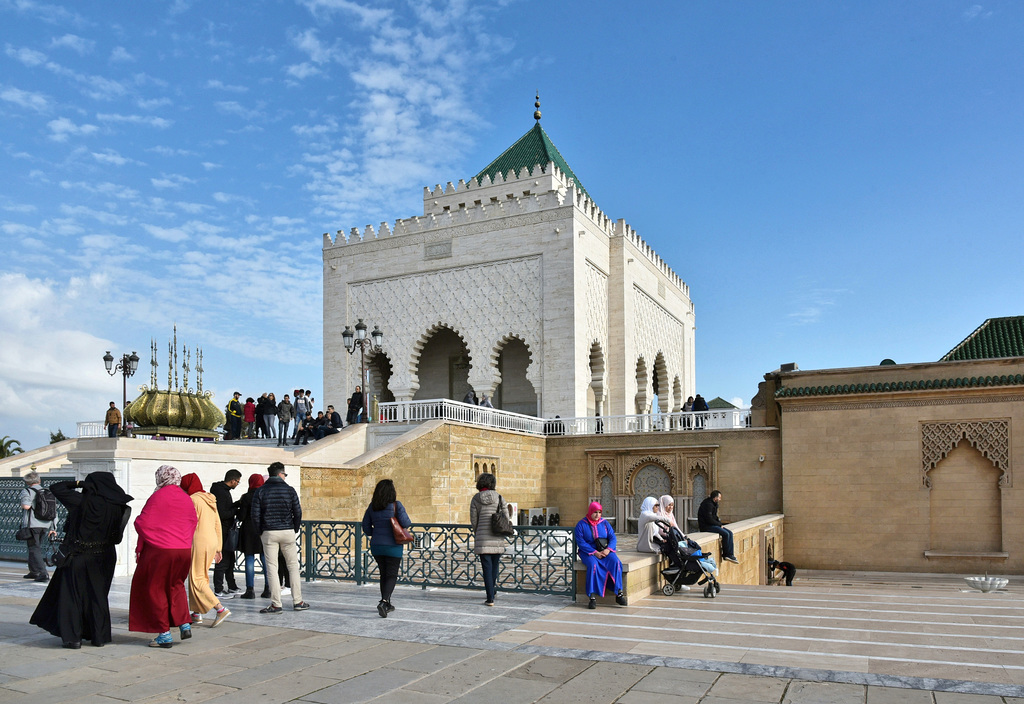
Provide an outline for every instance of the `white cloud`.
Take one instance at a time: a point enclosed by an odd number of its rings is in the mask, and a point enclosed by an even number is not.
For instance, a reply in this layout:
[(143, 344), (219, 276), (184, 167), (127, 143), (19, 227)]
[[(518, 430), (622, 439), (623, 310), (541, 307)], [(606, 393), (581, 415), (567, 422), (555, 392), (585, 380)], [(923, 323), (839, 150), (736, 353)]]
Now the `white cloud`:
[(28, 213), (37, 212), (37, 207), (33, 204), (14, 204), (12, 205), (7, 205), (3, 206), (4, 210), (9, 212)]
[(196, 153), (192, 151), (178, 148), (174, 148), (163, 146), (155, 146), (157, 147), (152, 147), (146, 150), (163, 156), (196, 156)]
[(59, 142), (66, 142), (72, 136), (86, 136), (94, 133), (98, 131), (98, 127), (91, 124), (87, 124), (77, 125), (68, 118), (62, 117), (49, 122), (48, 126), (51, 131), (50, 139)]
[(211, 196), (215, 201), (224, 204), (239, 203), (251, 206), (255, 205), (255, 201), (251, 198), (244, 196), (242, 196), (220, 192), (216, 192)]
[(322, 72), (319, 68), (307, 62), (288, 66), (286, 72), (290, 75), (298, 79), (303, 80), (312, 76), (321, 74)]
[(139, 192), (129, 187), (109, 182), (79, 182), (61, 181), (60, 186), (67, 190), (78, 190), (106, 197), (111, 197), (123, 200), (136, 200), (139, 196)]
[(248, 88), (244, 86), (226, 84), (219, 80), (208, 80), (207, 85), (208, 88), (222, 90), (230, 92), (243, 93), (248, 92)]
[(260, 116), (261, 114), (258, 110), (245, 107), (236, 101), (218, 101), (214, 104), (220, 112), (227, 114), (235, 115), (247, 120)]
[(337, 12), (344, 12), (356, 16), (364, 28), (376, 28), (392, 17), (392, 10), (371, 8), (349, 0), (304, 0), (303, 4), (315, 15), (327, 15)]
[(988, 19), (993, 16), (993, 12), (990, 10), (985, 10), (983, 6), (975, 4), (970, 7), (961, 14), (964, 20), (969, 22), (978, 19)]
[(795, 310), (786, 314), (792, 323), (799, 325), (817, 324), (841, 296), (850, 292), (844, 289), (812, 289), (798, 294), (799, 299), (795, 305)]
[(87, 39), (71, 34), (66, 34), (61, 37), (52, 39), (49, 46), (52, 48), (68, 48), (76, 52), (81, 55), (90, 54), (95, 45), (95, 41)]
[(147, 99), (140, 99), (136, 101), (136, 105), (140, 108), (146, 110), (152, 110), (161, 107), (167, 106), (172, 104), (171, 99), (164, 97), (165, 98)]
[(95, 75), (83, 74), (49, 60), (46, 54), (27, 48), (16, 48), (6, 44), (5, 53), (12, 58), (31, 68), (42, 67), (61, 77), (69, 79), (77, 83), (84, 94), (94, 99), (101, 100), (110, 100), (123, 95), (127, 92), (127, 88), (118, 81)]
[(97, 210), (86, 206), (62, 204), (58, 209), (64, 214), (73, 217), (87, 217), (95, 220), (105, 225), (118, 226), (127, 225), (129, 221), (126, 217), (112, 212)]
[(122, 46), (118, 46), (113, 49), (109, 58), (110, 62), (128, 62), (135, 61), (135, 57), (131, 54)]
[(116, 166), (123, 166), (127, 164), (134, 164), (139, 165), (143, 163), (127, 157), (125, 157), (115, 150), (107, 148), (99, 152), (92, 152), (91, 155), (97, 162), (104, 164), (108, 164)]
[(130, 115), (114, 114), (105, 114), (101, 113), (96, 116), (98, 121), (112, 123), (119, 123), (140, 124), (162, 129), (166, 129), (174, 124), (172, 120), (153, 116)]
[(50, 109), (50, 100), (45, 96), (39, 93), (30, 92), (13, 87), (8, 87), (0, 91), (0, 99), (10, 102), (25, 108), (34, 110), (38, 112), (44, 112)]
[(166, 228), (154, 225), (144, 224), (141, 226), (152, 236), (158, 239), (169, 242), (181, 242), (189, 239), (190, 235), (182, 229), (178, 228)]
[(150, 179), (153, 186), (160, 189), (167, 188), (173, 188), (177, 189), (186, 184), (193, 184), (197, 181), (183, 175), (177, 174), (165, 174), (160, 178), (154, 178)]
[(205, 170), (209, 171), (221, 168), (224, 165), (211, 162), (207, 162), (203, 161), (201, 165)]
[(7, 45), (4, 52), (10, 57), (20, 62), (27, 67), (35, 67), (47, 64), (47, 57), (44, 53), (34, 50), (26, 48), (17, 48)]

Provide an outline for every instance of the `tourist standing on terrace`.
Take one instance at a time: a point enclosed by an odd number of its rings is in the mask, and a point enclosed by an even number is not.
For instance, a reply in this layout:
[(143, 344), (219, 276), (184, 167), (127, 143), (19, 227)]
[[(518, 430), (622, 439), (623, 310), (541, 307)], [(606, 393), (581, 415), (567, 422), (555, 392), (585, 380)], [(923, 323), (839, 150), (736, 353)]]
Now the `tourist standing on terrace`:
[(297, 441), (299, 431), (306, 416), (310, 414), (312, 409), (306, 396), (303, 389), (296, 389), (294, 401), (295, 425), (294, 436)]
[(499, 509), (500, 495), (495, 491), (496, 479), (492, 473), (482, 473), (478, 478), (476, 484), (478, 492), (471, 501), (470, 510), (470, 523), (474, 532), (474, 551), (480, 558), (485, 590), (485, 605), (494, 606), (497, 576), (499, 572), (501, 555), (505, 552), (505, 537), (494, 534), (492, 527), (492, 518)]
[(268, 393), (264, 402), (263, 417), (264, 424), (266, 427), (266, 438), (276, 437), (277, 407), (275, 396), (273, 393)]
[(271, 588), (271, 604), (259, 612), (263, 614), (282, 614), (281, 587), (278, 571), (279, 554), (287, 564), (291, 586), (293, 610), (300, 611), (310, 608), (309, 604), (302, 601), (298, 554), (296, 539), (301, 527), (302, 512), (297, 492), (284, 481), (287, 475), (282, 462), (274, 462), (268, 468), (269, 479), (254, 494), (251, 512), (252, 520), (260, 534)]
[(391, 598), (399, 574), (404, 546), (396, 542), (391, 520), (395, 518), (401, 527), (408, 529), (412, 525), (404, 507), (397, 499), (396, 490), (392, 479), (384, 479), (377, 482), (371, 502), (364, 514), (362, 525), (363, 532), (370, 537), (370, 548), (379, 570), (381, 599), (377, 606), (377, 611), (381, 618), (387, 618), (388, 614), (395, 610), (391, 603)]
[(120, 425), (122, 422), (122, 416), (116, 405), (115, 401), (111, 401), (105, 417), (105, 426), (108, 432), (108, 437), (113, 438), (117, 436)]
[(112, 641), (108, 596), (117, 560), (115, 546), (120, 543), (131, 510), (127, 505), (132, 499), (117, 484), (112, 473), (98, 471), (88, 474), (83, 481), (62, 481), (49, 486), (54, 495), (68, 510), (62, 549), (67, 556), (63, 564), (57, 566), (52, 580), (30, 619), (31, 623), (62, 639), (64, 648), (79, 649), (83, 640), (89, 640), (97, 648)]
[(289, 400), (289, 395), (285, 394), (281, 403), (277, 405), (277, 416), (279, 424), (278, 431), (278, 446), (286, 445), (287, 443), (289, 425), (293, 417), (293, 407)]
[(227, 409), (228, 413), (229, 435), (228, 439), (239, 439), (241, 436), (241, 428), (243, 413), (243, 406), (239, 400), (240, 396), (240, 392), (235, 391), (231, 401), (229, 401)]
[(156, 639), (150, 643), (151, 647), (172, 648), (171, 626), (179, 626), (182, 640), (191, 637), (190, 615), (184, 583), (189, 574), (192, 541), (198, 521), (195, 506), (180, 486), (181, 476), (177, 469), (169, 465), (162, 465), (156, 472), (156, 490), (150, 497), (134, 524), (138, 537), (136, 548), (136, 568), (132, 580), (129, 611), (129, 631), (158, 633)]
[(589, 598), (588, 609), (595, 609), (597, 593), (604, 597), (608, 581), (612, 581), (616, 594), (616, 603), (623, 606), (629, 604), (622, 590), (622, 564), (616, 554), (617, 540), (613, 528), (602, 516), (604, 507), (596, 501), (590, 504), (587, 515), (577, 523), (574, 532), (580, 559), (587, 568), (586, 587)]
[(725, 528), (718, 516), (718, 505), (722, 498), (722, 493), (718, 490), (714, 490), (700, 505), (698, 511), (698, 527), (701, 532), (712, 532), (721, 536), (721, 551), (723, 560), (738, 564), (738, 560), (735, 555), (733, 534), (729, 529)]
[(198, 522), (193, 539), (188, 593), (191, 612), (191, 621), (193, 625), (203, 623), (203, 615), (216, 608), (216, 614), (211, 627), (216, 627), (231, 614), (220, 602), (219, 598), (214, 594), (209, 581), (210, 565), (221, 561), (222, 557), (221, 547), (223, 542), (220, 517), (217, 511), (217, 501), (213, 495), (204, 491), (199, 477), (193, 472), (182, 477), (181, 486), (191, 498), (197, 515)]
[(239, 549), (245, 556), (245, 575), (246, 589), (240, 599), (255, 599), (255, 557), (259, 555), (264, 578), (264, 588), (260, 598), (270, 598), (270, 591), (262, 542), (258, 529), (252, 521), (252, 505), (253, 497), (257, 489), (263, 486), (265, 480), (261, 474), (251, 474), (248, 480), (248, 492), (242, 496), (237, 505), (237, 514), (239, 522)]
[(360, 386), (357, 385), (354, 392), (348, 402), (348, 411), (346, 420), (346, 424), (350, 425), (359, 422), (361, 413), (363, 406), (363, 394)]

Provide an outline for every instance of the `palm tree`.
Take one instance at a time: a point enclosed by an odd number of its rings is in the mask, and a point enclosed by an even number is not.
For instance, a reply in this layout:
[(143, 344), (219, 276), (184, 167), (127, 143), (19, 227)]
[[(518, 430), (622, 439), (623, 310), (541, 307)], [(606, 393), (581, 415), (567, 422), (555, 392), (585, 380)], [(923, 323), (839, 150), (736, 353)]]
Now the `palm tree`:
[(12, 456), (16, 454), (24, 452), (20, 445), (20, 442), (7, 436), (3, 436), (0, 440), (0, 458), (4, 458)]

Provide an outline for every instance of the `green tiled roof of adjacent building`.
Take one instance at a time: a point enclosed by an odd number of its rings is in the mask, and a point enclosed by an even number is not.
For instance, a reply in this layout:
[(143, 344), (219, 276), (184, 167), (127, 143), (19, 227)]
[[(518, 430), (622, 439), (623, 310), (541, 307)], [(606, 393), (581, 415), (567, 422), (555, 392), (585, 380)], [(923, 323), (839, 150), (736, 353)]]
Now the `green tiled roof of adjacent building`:
[(1017, 357), (1024, 357), (1024, 316), (989, 318), (965, 339), (938, 361), (954, 361)]
[(908, 391), (950, 389), (959, 388), (975, 388), (979, 387), (1020, 385), (1024, 384), (1024, 374), (994, 376), (950, 378), (944, 379), (895, 381), (809, 387), (780, 387), (775, 393), (776, 398), (810, 397), (832, 395), (888, 393)]
[(473, 177), (479, 186), (485, 174), (493, 181), (499, 172), (504, 178), (510, 171), (516, 174), (525, 167), (530, 168), (540, 165), (544, 170), (551, 161), (564, 173), (575, 182), (577, 188), (589, 197), (586, 190), (541, 126), (538, 121), (530, 130), (482, 170)]

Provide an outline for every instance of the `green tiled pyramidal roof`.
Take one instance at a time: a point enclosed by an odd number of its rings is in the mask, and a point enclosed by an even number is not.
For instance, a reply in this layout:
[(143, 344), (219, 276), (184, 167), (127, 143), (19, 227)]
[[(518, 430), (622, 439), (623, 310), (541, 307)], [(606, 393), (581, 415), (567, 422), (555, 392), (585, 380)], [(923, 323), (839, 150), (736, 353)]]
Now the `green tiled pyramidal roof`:
[(1016, 357), (1024, 357), (1024, 316), (989, 318), (965, 339), (938, 361), (956, 361)]
[(530, 168), (539, 165), (545, 170), (548, 163), (553, 162), (561, 171), (574, 180), (577, 187), (589, 198), (589, 194), (538, 122), (532, 128), (481, 171), (473, 177), (479, 186), (485, 174), (493, 181), (499, 172), (503, 177), (511, 171), (517, 174), (524, 167)]

